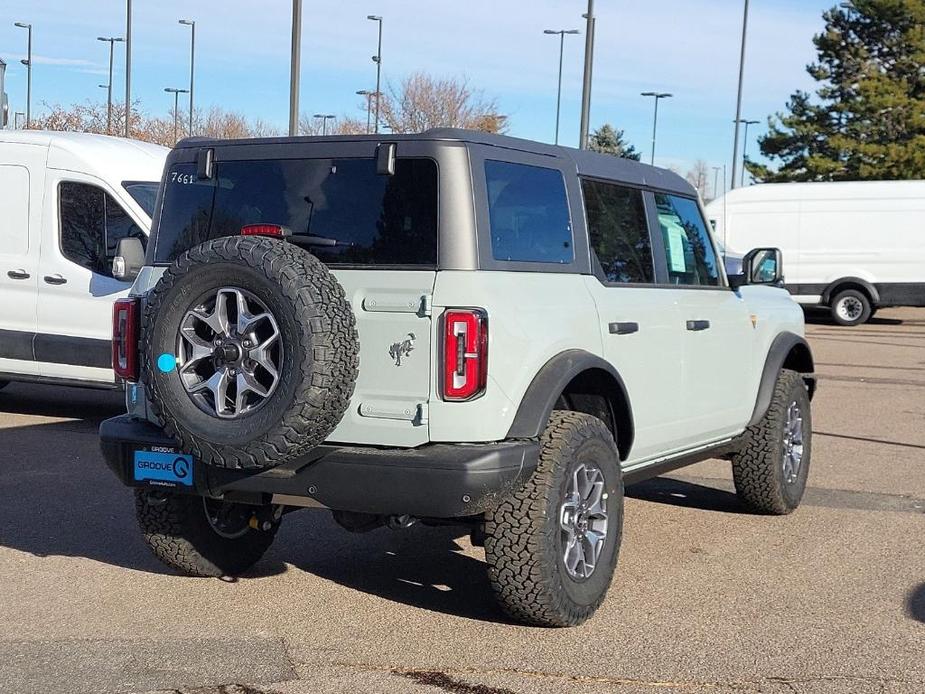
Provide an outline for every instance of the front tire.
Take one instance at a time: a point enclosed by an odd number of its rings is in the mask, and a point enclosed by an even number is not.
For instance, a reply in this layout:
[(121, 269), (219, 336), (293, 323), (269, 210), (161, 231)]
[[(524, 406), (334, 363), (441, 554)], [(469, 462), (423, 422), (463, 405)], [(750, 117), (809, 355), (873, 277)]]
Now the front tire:
[(550, 627), (575, 626), (592, 616), (603, 601), (612, 579), (620, 548), (623, 514), (623, 487), (618, 450), (612, 434), (601, 420), (588, 414), (566, 411), (554, 411), (542, 436), (538, 467), (524, 487), (486, 516), (485, 546), (490, 582), (500, 606), (510, 617), (528, 624)]
[(251, 519), (260, 507), (216, 501), (204, 497), (157, 492), (139, 488), (135, 492), (136, 516), (146, 544), (155, 556), (164, 564), (185, 575), (199, 577), (221, 577), (241, 574), (255, 564), (272, 544), (279, 526), (279, 520), (273, 520), (265, 530), (252, 528)]
[(752, 511), (776, 515), (787, 515), (797, 508), (805, 491), (811, 458), (812, 442), (812, 422), (809, 395), (800, 373), (784, 369), (778, 376), (770, 407), (760, 422), (745, 431), (741, 449), (732, 457), (732, 470), (737, 495)]
[(830, 309), (833, 320), (838, 324), (844, 326), (854, 326), (862, 324), (869, 320), (873, 312), (870, 300), (863, 292), (853, 289), (848, 289), (840, 292), (832, 299)]

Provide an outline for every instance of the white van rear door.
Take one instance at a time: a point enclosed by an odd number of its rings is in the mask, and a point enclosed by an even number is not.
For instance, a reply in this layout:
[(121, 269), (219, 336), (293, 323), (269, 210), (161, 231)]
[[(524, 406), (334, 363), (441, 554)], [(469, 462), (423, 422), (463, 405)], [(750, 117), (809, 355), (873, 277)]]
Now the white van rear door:
[(41, 223), (41, 204), (45, 149), (31, 146), (15, 146), (17, 151), (10, 157), (4, 156), (4, 160), (11, 163), (0, 164), (0, 264), (0, 373), (35, 375), (36, 369), (32, 354), (32, 343), (36, 322), (36, 300), (39, 246), (37, 238)]

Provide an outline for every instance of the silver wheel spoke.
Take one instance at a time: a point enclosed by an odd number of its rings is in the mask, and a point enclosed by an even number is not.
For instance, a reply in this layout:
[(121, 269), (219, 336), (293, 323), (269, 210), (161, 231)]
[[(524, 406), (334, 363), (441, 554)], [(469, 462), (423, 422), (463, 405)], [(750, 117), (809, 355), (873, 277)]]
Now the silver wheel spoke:
[(601, 552), (606, 543), (608, 524), (604, 476), (600, 469), (591, 463), (583, 463), (576, 466), (571, 475), (565, 497), (560, 506), (559, 517), (562, 545), (562, 560), (567, 573), (573, 578), (580, 580), (586, 579), (593, 573)]
[(177, 355), (181, 380), (187, 392), (201, 409), (214, 416), (225, 419), (238, 417), (262, 405), (273, 393), (278, 383), (282, 352), (279, 328), (274, 317), (263, 303), (247, 291), (233, 287), (222, 287), (188, 310), (181, 323), (177, 337)]

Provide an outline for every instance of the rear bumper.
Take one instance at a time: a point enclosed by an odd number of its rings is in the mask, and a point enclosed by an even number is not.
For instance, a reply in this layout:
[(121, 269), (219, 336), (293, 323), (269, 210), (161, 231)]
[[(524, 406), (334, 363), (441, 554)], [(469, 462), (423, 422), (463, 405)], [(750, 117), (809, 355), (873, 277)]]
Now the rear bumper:
[[(539, 448), (536, 441), (508, 441), (488, 444), (431, 444), (412, 449), (385, 449), (356, 446), (323, 445), (279, 467), (258, 471), (226, 470), (194, 462), (192, 487), (174, 487), (173, 491), (254, 503), (285, 502), (295, 505), (328, 507), (332, 509), (384, 515), (407, 514), (420, 517), (451, 518), (483, 513), (520, 488), (536, 468)], [(125, 486), (149, 486), (150, 482), (137, 482), (134, 478), (134, 451), (154, 446), (176, 451), (176, 444), (158, 428), (146, 421), (123, 415), (103, 422), (100, 428), (101, 448), (107, 465)]]

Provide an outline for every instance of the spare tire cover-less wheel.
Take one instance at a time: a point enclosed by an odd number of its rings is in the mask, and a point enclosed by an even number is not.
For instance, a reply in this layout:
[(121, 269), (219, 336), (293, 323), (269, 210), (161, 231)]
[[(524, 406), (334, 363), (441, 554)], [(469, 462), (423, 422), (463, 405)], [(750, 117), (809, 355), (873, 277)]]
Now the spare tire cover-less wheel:
[(205, 463), (225, 468), (250, 469), (271, 467), (323, 442), (338, 424), (351, 400), (357, 374), (359, 349), (353, 313), (337, 280), (317, 258), (297, 247), (282, 241), (251, 237), (227, 237), (203, 243), (183, 253), (165, 273), (148, 297), (142, 321), (142, 379), (155, 414), (183, 449)]

